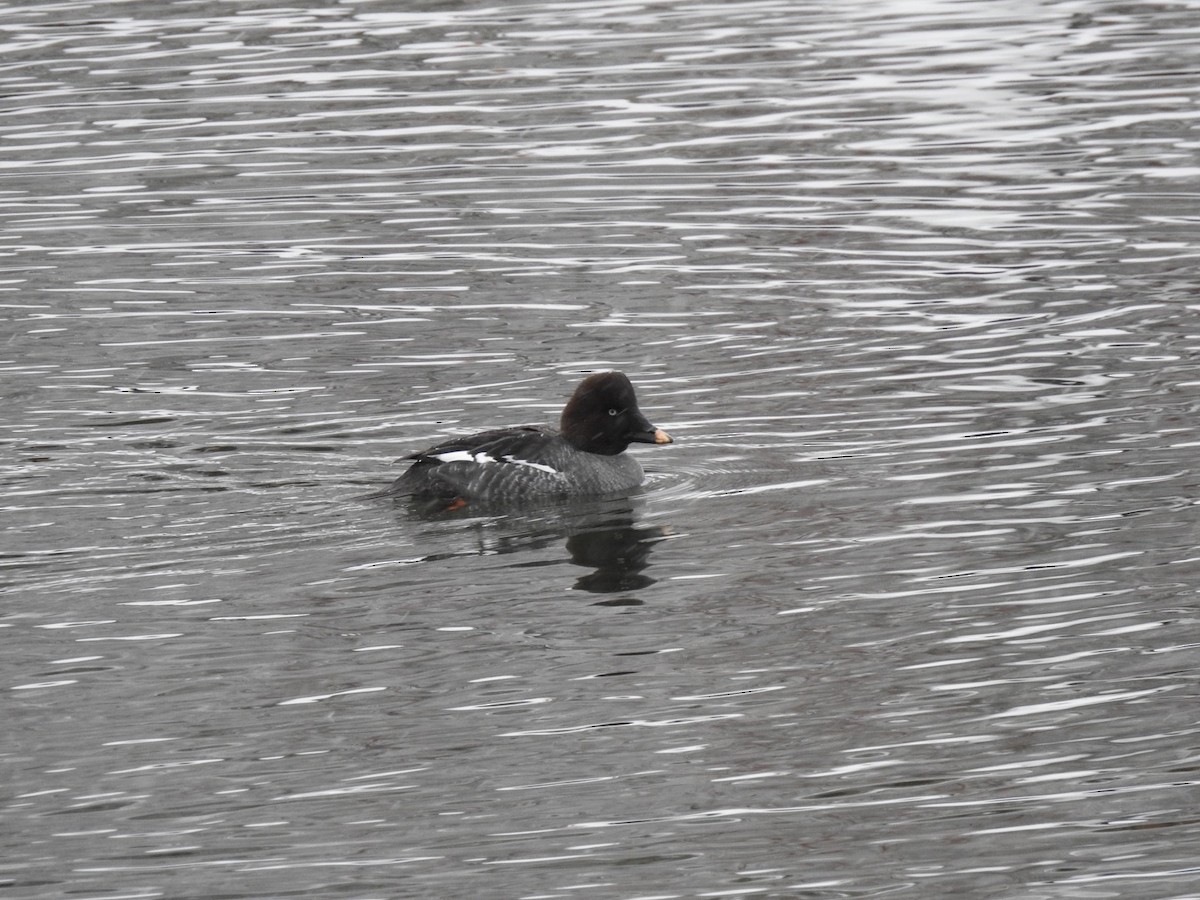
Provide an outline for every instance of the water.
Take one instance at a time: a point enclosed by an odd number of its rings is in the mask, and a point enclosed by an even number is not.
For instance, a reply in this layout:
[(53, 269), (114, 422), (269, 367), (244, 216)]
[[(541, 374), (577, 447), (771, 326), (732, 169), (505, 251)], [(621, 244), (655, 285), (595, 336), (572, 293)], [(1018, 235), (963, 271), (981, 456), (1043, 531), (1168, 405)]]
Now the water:
[[(0, 272), (5, 731), (2, 853), (5, 897), (807, 897), (1198, 898), (1197, 819), (1197, 412), (1200, 375), (1196, 45), (1200, 11), (1193, 3), (608, 3), (512, 4), (41, 2), (0, 8)], [(397, 458), (449, 433), (554, 417), (583, 371), (629, 371), (648, 416), (678, 443), (639, 451), (649, 483), (633, 500), (436, 520), (353, 498), (394, 478)]]

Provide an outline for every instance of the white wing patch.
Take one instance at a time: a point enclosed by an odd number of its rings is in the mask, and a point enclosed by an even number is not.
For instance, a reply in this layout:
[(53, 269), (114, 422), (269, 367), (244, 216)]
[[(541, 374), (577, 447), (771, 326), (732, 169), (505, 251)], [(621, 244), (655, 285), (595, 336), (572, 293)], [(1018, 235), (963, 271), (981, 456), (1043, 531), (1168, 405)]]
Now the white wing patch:
[[(443, 463), (466, 462), (480, 464), (486, 464), (499, 461), (484, 451), (473, 453), (467, 450), (456, 450), (433, 455), (430, 457)], [(502, 461), (556, 475), (562, 474), (551, 466), (517, 458), (511, 455), (501, 457)]]
[(502, 458), (507, 462), (522, 466), (531, 468), (556, 475), (561, 473), (552, 467), (547, 465), (519, 459), (510, 455)]
[(480, 464), (484, 464), (497, 461), (485, 452), (474, 453), (464, 450), (458, 451), (451, 451), (439, 454), (435, 454), (431, 457), (443, 463), (460, 462), (472, 462)]

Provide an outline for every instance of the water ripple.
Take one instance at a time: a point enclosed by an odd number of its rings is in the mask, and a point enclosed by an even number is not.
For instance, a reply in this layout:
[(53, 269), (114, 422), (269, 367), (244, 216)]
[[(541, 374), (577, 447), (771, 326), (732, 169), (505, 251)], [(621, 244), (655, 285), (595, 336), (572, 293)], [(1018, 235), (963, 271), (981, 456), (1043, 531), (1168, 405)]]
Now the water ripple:
[[(1196, 554), (1196, 314), (1195, 11), (1186, 6), (1049, 4), (1017, 11), (955, 0), (806, 7), (770, 0), (668, 6), (641, 2), (386, 5), (298, 1), (285, 8), (43, 1), (12, 6), (3, 18), (0, 300), (2, 579), (19, 792), (6, 809), (12, 886), (42, 894), (143, 890), (254, 895), (359, 891), (361, 877), (470, 893), (502, 872), (512, 894), (562, 896), (586, 886), (655, 894), (1066, 896), (1117, 884), (1128, 894), (1185, 895), (1194, 881), (1192, 785)], [(640, 453), (649, 481), (633, 503), (430, 518), (349, 499), (395, 475), (397, 458), (446, 434), (554, 417), (582, 372), (627, 369), (647, 413), (678, 442)]]

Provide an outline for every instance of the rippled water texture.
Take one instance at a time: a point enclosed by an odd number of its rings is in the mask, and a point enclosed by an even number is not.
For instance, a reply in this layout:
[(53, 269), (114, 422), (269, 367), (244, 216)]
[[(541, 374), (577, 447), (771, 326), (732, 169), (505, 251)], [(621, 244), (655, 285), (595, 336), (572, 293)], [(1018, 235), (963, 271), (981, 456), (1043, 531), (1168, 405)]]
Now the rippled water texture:
[[(4, 716), (0, 886), (8, 898), (415, 897), (1194, 898), (1200, 896), (1198, 538), (1200, 6), (1193, 2), (560, 2), (32, 2), (0, 6), (0, 476)], [(426, 519), (387, 503), (353, 501), (397, 475), (396, 459), (450, 433), (554, 417), (581, 374), (605, 367), (630, 372), (648, 416), (678, 443), (636, 450), (650, 474), (644, 494), (626, 501)]]

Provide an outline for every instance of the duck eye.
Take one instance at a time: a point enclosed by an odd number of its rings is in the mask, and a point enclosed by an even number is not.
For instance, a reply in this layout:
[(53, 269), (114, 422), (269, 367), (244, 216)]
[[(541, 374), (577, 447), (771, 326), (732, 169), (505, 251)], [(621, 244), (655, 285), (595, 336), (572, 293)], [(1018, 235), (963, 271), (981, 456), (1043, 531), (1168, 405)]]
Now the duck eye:
[(615, 416), (619, 414), (619, 410), (615, 408), (610, 408), (607, 413), (611, 416)]

